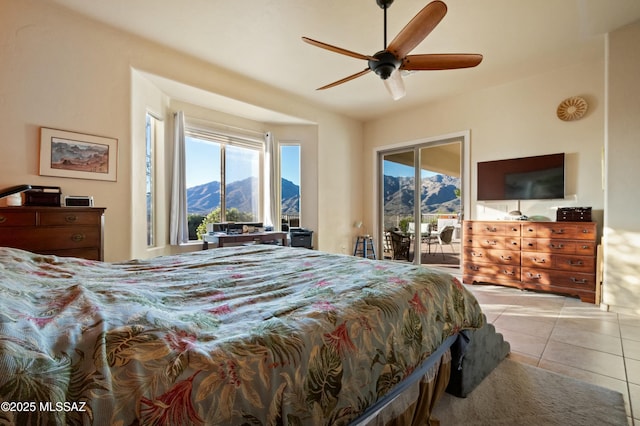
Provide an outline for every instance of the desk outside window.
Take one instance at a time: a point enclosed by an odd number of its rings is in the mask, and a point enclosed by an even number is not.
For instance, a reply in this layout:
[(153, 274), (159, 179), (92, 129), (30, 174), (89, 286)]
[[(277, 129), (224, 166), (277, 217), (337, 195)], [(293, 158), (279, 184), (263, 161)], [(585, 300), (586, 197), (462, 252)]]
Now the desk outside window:
[(211, 235), (203, 235), (203, 249), (209, 249), (209, 243), (217, 244), (217, 247), (222, 247), (226, 244), (255, 242), (253, 243), (263, 243), (276, 241), (280, 241), (281, 245), (286, 246), (288, 245), (287, 239), (288, 237), (288, 233), (279, 231), (270, 231), (266, 232), (256, 232), (232, 234), (218, 233)]

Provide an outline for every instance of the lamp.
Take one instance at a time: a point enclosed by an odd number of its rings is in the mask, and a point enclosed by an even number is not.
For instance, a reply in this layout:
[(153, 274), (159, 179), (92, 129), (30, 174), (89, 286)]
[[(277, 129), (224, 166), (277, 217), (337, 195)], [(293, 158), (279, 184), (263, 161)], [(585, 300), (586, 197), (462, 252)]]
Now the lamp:
[[(18, 185), (5, 189), (0, 192), (0, 199), (7, 197), (13, 196), (32, 189), (31, 185), (24, 184), (22, 185)], [(14, 202), (10, 203), (7, 199), (7, 205), (15, 206), (23, 204), (21, 198), (18, 203)]]
[(354, 222), (353, 226), (358, 229), (358, 235), (361, 236), (366, 236), (362, 234), (363, 228), (363, 222), (359, 220)]

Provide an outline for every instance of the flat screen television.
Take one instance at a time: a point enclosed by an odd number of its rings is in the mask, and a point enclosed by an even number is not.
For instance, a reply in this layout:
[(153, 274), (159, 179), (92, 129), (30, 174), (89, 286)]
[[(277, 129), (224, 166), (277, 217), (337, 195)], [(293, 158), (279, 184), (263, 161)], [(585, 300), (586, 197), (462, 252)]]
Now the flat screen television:
[(477, 184), (477, 201), (503, 200), (563, 199), (565, 194), (565, 153), (491, 161), (478, 163)]

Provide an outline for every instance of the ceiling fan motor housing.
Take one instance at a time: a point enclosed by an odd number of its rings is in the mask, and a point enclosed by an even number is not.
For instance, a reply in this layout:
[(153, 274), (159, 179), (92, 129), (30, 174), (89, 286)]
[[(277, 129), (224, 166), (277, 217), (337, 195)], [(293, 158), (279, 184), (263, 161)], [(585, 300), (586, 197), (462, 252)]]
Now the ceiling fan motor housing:
[(369, 68), (384, 80), (385, 80), (401, 65), (402, 61), (397, 58), (393, 54), (386, 50), (376, 53), (373, 57), (377, 60), (369, 60), (368, 63)]

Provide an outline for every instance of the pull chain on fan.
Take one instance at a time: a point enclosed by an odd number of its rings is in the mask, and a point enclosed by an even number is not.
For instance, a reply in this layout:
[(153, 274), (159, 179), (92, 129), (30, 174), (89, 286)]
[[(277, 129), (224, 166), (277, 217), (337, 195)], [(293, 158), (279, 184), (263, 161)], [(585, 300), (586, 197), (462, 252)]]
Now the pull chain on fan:
[(321, 87), (316, 90), (328, 89), (362, 76), (372, 71), (382, 79), (394, 100), (402, 98), (405, 94), (405, 87), (399, 70), (419, 71), (424, 70), (442, 70), (475, 67), (482, 61), (482, 54), (428, 54), (408, 55), (412, 50), (425, 39), (444, 17), (447, 11), (446, 5), (441, 0), (435, 0), (428, 4), (413, 18), (387, 46), (387, 10), (394, 0), (376, 0), (377, 4), (383, 9), (384, 19), (383, 50), (373, 55), (364, 55), (311, 39), (307, 37), (302, 37), (303, 41), (313, 45), (333, 52), (368, 61), (368, 67), (362, 71)]

